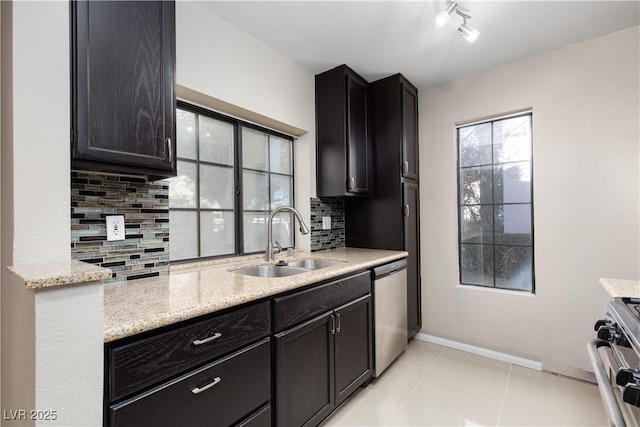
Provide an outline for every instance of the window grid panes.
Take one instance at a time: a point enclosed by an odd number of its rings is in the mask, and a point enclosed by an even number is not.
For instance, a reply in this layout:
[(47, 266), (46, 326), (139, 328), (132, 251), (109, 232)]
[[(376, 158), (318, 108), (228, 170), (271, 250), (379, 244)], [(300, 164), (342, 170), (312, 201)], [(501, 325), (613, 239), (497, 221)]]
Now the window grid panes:
[(459, 173), (458, 178), (459, 255), (460, 283), (505, 289), (534, 292), (533, 238), (532, 165), (532, 113), (522, 114), (459, 127), (458, 132)]
[[(243, 214), (243, 243), (246, 253), (265, 251), (267, 230), (266, 226), (267, 218), (270, 211), (281, 206), (293, 206), (293, 196), (292, 141), (254, 129), (245, 127), (241, 129), (242, 140)], [(279, 213), (274, 217), (272, 226), (274, 245), (276, 241), (282, 248), (293, 247), (294, 239), (293, 216), (289, 213)]]
[[(230, 118), (179, 102), (177, 113), (177, 176), (168, 180), (171, 229), (170, 244), (170, 257), (172, 261), (229, 256), (264, 251), (266, 244), (266, 221), (269, 211), (278, 206), (286, 205), (293, 206), (293, 147), (291, 138)], [(288, 213), (274, 217), (274, 240), (278, 240), (283, 248), (294, 246), (293, 220)]]

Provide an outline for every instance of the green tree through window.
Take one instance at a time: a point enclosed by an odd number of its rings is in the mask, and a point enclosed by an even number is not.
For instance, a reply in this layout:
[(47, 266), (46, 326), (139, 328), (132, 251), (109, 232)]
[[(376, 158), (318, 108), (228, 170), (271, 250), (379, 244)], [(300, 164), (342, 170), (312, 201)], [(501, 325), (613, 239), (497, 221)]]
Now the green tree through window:
[(458, 127), (458, 161), (459, 251), (460, 283), (465, 284), (534, 292), (533, 247), (532, 150), (532, 115), (530, 111), (516, 115)]

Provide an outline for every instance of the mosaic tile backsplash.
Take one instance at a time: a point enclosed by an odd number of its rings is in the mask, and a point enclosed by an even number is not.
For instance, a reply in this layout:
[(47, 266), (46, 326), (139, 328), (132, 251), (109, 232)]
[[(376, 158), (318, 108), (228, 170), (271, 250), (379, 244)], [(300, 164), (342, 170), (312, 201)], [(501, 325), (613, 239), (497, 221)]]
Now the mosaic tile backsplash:
[[(311, 251), (315, 251), (345, 247), (345, 227), (344, 200), (341, 198), (311, 198)], [(331, 230), (322, 230), (322, 216), (331, 216)]]
[[(168, 184), (162, 181), (148, 182), (142, 178), (106, 175), (81, 172), (71, 172), (71, 250), (72, 258), (110, 268), (113, 272), (112, 277), (104, 282), (110, 282), (165, 275), (169, 273), (169, 223)], [(106, 219), (107, 215), (125, 215), (125, 240), (113, 241), (106, 241)]]

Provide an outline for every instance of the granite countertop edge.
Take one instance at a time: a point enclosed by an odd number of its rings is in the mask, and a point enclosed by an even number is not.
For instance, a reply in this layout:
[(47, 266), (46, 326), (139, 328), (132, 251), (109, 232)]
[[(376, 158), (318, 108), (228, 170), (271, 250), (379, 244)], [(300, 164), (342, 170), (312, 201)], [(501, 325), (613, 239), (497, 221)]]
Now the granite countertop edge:
[[(104, 342), (110, 342), (201, 316), (255, 301), (316, 283), (325, 281), (407, 257), (408, 252), (348, 248), (343, 250), (334, 250), (315, 252), (296, 252), (294, 256), (278, 258), (289, 262), (294, 260), (311, 258), (344, 261), (340, 265), (311, 271), (293, 276), (274, 278), (263, 278), (235, 275), (234, 270), (250, 266), (266, 264), (258, 257), (252, 256), (214, 262), (199, 263), (189, 266), (172, 267), (169, 276), (134, 280), (127, 283), (119, 282), (105, 285), (105, 317)], [(218, 280), (220, 292), (216, 294), (213, 290), (218, 284), (211, 284)]]
[(599, 282), (609, 294), (613, 298), (623, 297), (632, 298), (640, 298), (640, 281), (635, 280), (608, 278), (600, 278)]
[(76, 260), (65, 261), (14, 265), (7, 269), (23, 283), (26, 289), (35, 290), (45, 289), (65, 286), (81, 284), (89, 282), (100, 281), (111, 277), (112, 273), (110, 269), (102, 267)]

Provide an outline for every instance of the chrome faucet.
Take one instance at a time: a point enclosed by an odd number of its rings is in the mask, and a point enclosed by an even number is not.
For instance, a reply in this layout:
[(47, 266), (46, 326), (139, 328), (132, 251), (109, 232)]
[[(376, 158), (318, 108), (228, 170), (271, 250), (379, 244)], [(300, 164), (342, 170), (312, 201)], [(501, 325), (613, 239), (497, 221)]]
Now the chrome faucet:
[(292, 207), (286, 206), (281, 206), (271, 211), (268, 217), (267, 222), (267, 243), (265, 257), (265, 261), (272, 261), (274, 253), (280, 253), (281, 248), (277, 241), (275, 250), (272, 240), (272, 224), (274, 216), (279, 212), (284, 211), (289, 211), (295, 214), (300, 226), (300, 232), (304, 235), (308, 234), (310, 231), (297, 210)]

